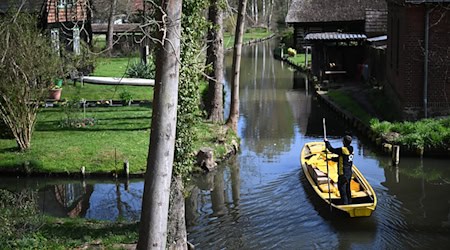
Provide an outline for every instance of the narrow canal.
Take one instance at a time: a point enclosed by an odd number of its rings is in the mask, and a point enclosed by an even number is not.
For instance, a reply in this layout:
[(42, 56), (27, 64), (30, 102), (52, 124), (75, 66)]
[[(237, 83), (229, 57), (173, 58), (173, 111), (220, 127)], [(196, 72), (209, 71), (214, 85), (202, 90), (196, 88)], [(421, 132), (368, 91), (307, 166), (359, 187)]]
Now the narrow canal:
[[(355, 163), (373, 187), (378, 197), (378, 207), (370, 218), (331, 218), (325, 214), (307, 184), (300, 168), (299, 153), (305, 142), (322, 140), (322, 117), (327, 118), (327, 131), (334, 146), (340, 145), (340, 137), (349, 127), (339, 118), (315, 99), (304, 75), (295, 72), (285, 64), (273, 59), (272, 50), (277, 42), (273, 41), (243, 48), (241, 76), (241, 114), (239, 122), (239, 135), (242, 139), (240, 153), (219, 166), (218, 170), (195, 180), (191, 188), (191, 195), (186, 200), (186, 214), (189, 241), (199, 249), (278, 249), (369, 248), (373, 249), (388, 248), (420, 248), (443, 249), (450, 245), (450, 161), (445, 159), (401, 158), (399, 167), (391, 167), (389, 158), (376, 154), (364, 137), (356, 134), (352, 144), (355, 149)], [(143, 184), (142, 180), (131, 180), (127, 183), (102, 180), (88, 180), (22, 179), (2, 178), (0, 186), (12, 189), (28, 188), (38, 190), (40, 208), (45, 213), (57, 216), (76, 216), (106, 220), (139, 220)], [(226, 56), (226, 78), (230, 77), (232, 54)], [(227, 85), (226, 92), (230, 92)]]

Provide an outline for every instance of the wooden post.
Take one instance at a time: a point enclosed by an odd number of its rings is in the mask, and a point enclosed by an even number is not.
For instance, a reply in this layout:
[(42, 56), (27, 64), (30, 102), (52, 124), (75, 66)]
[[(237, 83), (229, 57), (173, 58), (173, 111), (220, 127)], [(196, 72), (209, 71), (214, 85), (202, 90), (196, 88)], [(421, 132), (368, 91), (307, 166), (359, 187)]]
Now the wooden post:
[(85, 166), (82, 166), (80, 169), (80, 173), (82, 178), (84, 179), (85, 177)]
[(399, 163), (400, 153), (400, 146), (398, 145), (394, 145), (392, 149), (392, 162), (396, 167)]
[(127, 179), (129, 178), (129, 161), (127, 160), (125, 160), (123, 166), (124, 173)]

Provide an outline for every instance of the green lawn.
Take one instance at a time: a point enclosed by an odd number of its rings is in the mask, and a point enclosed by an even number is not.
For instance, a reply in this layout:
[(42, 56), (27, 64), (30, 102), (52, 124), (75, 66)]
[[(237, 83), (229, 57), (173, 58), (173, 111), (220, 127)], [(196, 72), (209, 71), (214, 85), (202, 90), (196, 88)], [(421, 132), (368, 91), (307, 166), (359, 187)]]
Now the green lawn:
[[(59, 124), (67, 116), (60, 108), (50, 108), (44, 109), (39, 113), (36, 128), (32, 140), (32, 146), (30, 150), (24, 153), (15, 152), (16, 145), (14, 140), (0, 139), (0, 167), (4, 168), (21, 166), (25, 161), (29, 161), (34, 169), (40, 172), (78, 172), (81, 166), (85, 166), (87, 172), (109, 172), (121, 167), (124, 160), (129, 160), (131, 172), (143, 172), (145, 168), (150, 133), (151, 107), (105, 107), (103, 108), (88, 108), (84, 116), (95, 118), (96, 123), (93, 127), (88, 126), (84, 128), (60, 128)], [(83, 114), (79, 112), (77, 116), (82, 118)]]
[(117, 77), (125, 77), (125, 73), (129, 65), (133, 64), (134, 63), (139, 62), (139, 58), (137, 57), (100, 57), (96, 59), (95, 71), (94, 69), (93, 77), (94, 76)]
[[(303, 53), (299, 53), (292, 57), (287, 57), (287, 60), (295, 65), (302, 67), (305, 67), (305, 54)], [(311, 65), (311, 55), (308, 55), (308, 65)], [(287, 55), (287, 53), (284, 54)]]
[[(131, 94), (133, 100), (153, 100), (153, 87), (133, 86), (113, 86), (89, 84), (87, 83), (82, 86), (78, 81), (75, 86), (70, 83), (64, 85), (61, 98), (71, 100), (75, 99), (98, 100), (120, 100), (120, 94), (123, 92), (127, 92)], [(126, 77), (125, 74), (128, 65), (135, 63), (140, 59), (136, 57), (130, 57), (108, 58), (100, 57), (102, 58), (97, 58), (95, 70), (92, 76), (117, 77)]]
[(105, 85), (85, 84), (82, 87), (80, 83), (77, 83), (75, 87), (73, 84), (66, 84), (63, 89), (61, 98), (71, 100), (75, 99), (98, 100), (120, 100), (120, 94), (124, 92), (129, 92), (134, 100), (153, 100), (153, 87), (147, 86), (109, 86)]
[[(68, 114), (79, 119), (86, 118), (95, 118), (95, 125), (83, 127), (81, 123), (79, 128), (64, 128), (59, 125), (68, 117), (63, 108), (44, 108), (38, 115), (38, 121), (33, 135), (31, 149), (22, 153), (17, 151), (15, 140), (7, 139), (0, 139), (0, 168), (17, 168), (22, 169), (25, 162), (30, 162), (30, 170), (34, 172), (73, 173), (78, 173), (81, 166), (86, 166), (86, 173), (108, 173), (122, 169), (123, 161), (127, 159), (130, 163), (130, 173), (141, 173), (145, 171), (150, 134), (151, 114), (151, 107), (124, 106), (126, 107), (104, 107), (86, 108), (86, 115), (80, 110)], [(219, 125), (215, 125), (208, 123), (201, 123), (195, 129), (196, 137), (195, 148), (207, 146), (216, 149), (215, 157), (220, 158), (227, 153), (233, 139), (238, 140), (234, 134), (224, 134)], [(218, 142), (220, 137), (226, 139), (226, 145)]]

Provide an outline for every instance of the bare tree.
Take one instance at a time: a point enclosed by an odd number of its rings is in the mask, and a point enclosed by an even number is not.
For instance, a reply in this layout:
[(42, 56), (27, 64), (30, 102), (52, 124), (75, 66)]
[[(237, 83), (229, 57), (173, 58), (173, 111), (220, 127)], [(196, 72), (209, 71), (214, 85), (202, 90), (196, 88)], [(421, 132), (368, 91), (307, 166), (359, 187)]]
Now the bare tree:
[(151, 134), (144, 188), (139, 239), (137, 249), (166, 249), (169, 201), (174, 155), (176, 129), (180, 59), (180, 40), (181, 26), (182, 0), (161, 0), (159, 11), (157, 11), (157, 20), (160, 25), (158, 36), (159, 44), (158, 42), (154, 100), (154, 105), (152, 117)]
[(37, 27), (37, 19), (27, 14), (17, 12), (13, 15), (9, 14), (0, 18), (0, 61), (0, 74), (2, 78), (0, 81), (0, 117), (10, 129), (20, 149), (25, 150), (29, 148), (31, 144), (32, 133), (35, 125), (39, 102), (44, 100), (48, 94), (48, 88), (53, 78), (56, 77), (59, 69), (59, 58), (52, 48), (50, 41), (46, 37), (41, 35), (40, 31)]
[(210, 73), (208, 98), (206, 108), (208, 113), (208, 117), (211, 121), (219, 123), (219, 122), (223, 122), (223, 69), (224, 52), (223, 45), (223, 11), (219, 4), (220, 0), (210, 0), (210, 4), (208, 18), (213, 25), (208, 31), (207, 64), (212, 66)]
[(231, 88), (231, 96), (230, 113), (226, 125), (232, 129), (233, 131), (237, 132), (237, 127), (239, 116), (239, 84), (240, 68), (242, 45), (244, 29), (244, 19), (246, 8), (247, 0), (240, 0), (238, 8), (238, 14), (236, 27), (234, 48), (233, 53), (232, 75)]

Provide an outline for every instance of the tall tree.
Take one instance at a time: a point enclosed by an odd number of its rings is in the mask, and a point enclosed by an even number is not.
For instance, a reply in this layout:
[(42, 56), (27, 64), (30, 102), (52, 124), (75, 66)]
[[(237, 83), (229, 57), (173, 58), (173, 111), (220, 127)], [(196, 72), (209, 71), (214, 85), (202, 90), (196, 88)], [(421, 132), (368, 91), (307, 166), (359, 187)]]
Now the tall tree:
[(244, 30), (244, 25), (245, 21), (244, 17), (246, 9), (247, 0), (240, 0), (238, 8), (238, 14), (236, 28), (234, 45), (233, 54), (232, 73), (233, 73), (231, 81), (231, 96), (230, 113), (226, 125), (231, 128), (235, 132), (237, 132), (237, 127), (239, 116), (239, 85), (240, 67), (241, 57), (242, 45)]
[(107, 37), (107, 49), (110, 56), (112, 53), (113, 48), (114, 32), (114, 18), (118, 0), (111, 0), (110, 9), (108, 20)]
[(212, 69), (209, 74), (209, 86), (207, 103), (206, 107), (208, 114), (208, 119), (214, 122), (223, 122), (223, 83), (224, 77), (223, 73), (224, 69), (223, 62), (224, 58), (223, 39), (223, 11), (220, 5), (221, 0), (210, 0), (210, 5), (208, 14), (208, 18), (212, 25), (208, 31), (208, 37), (207, 60), (207, 64), (212, 66)]
[(147, 164), (143, 197), (141, 220), (137, 249), (165, 249), (166, 247), (169, 201), (170, 189), (172, 175), (175, 145), (177, 114), (178, 94), (179, 74), (181, 21), (182, 7), (182, 0), (160, 0), (160, 8), (157, 12), (157, 21), (162, 25), (158, 31), (158, 41), (157, 56), (153, 113), (152, 115), (151, 134)]

